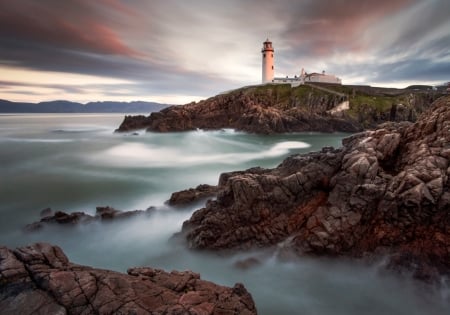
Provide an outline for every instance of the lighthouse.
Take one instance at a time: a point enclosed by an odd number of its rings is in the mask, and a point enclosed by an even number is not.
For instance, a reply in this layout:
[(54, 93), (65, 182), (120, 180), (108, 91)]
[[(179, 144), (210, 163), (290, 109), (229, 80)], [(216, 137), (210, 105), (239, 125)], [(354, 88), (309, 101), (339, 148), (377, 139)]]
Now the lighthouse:
[(274, 77), (274, 50), (272, 44), (272, 42), (268, 39), (263, 43), (263, 47), (261, 51), (262, 55), (262, 82), (263, 84), (268, 83), (273, 81)]

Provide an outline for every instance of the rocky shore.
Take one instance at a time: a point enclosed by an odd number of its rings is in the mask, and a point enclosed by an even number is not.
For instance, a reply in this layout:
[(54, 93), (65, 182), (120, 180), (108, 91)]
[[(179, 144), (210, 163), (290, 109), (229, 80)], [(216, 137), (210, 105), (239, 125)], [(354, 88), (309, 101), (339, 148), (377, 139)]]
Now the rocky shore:
[[(204, 208), (198, 210), (184, 223), (178, 236), (192, 249), (243, 250), (277, 246), (280, 253), (334, 257), (373, 258), (387, 257), (388, 266), (401, 272), (411, 272), (415, 278), (428, 281), (450, 276), (450, 95), (437, 100), (416, 122), (387, 122), (375, 129), (356, 134), (343, 140), (343, 147), (338, 149), (327, 147), (318, 152), (292, 156), (273, 169), (254, 168), (222, 174), (217, 186), (202, 185), (173, 194), (167, 204), (176, 207), (203, 201), (209, 198)], [(59, 247), (43, 243), (12, 249), (0, 246), (0, 314), (256, 314), (255, 306), (251, 296), (240, 283), (231, 288), (221, 286), (200, 279), (199, 275), (192, 272), (167, 272), (149, 267), (131, 268), (124, 274), (71, 263)], [(137, 215), (151, 215), (153, 209), (124, 212), (108, 207), (98, 207), (96, 214), (55, 212), (45, 209), (41, 214), (41, 220), (26, 227), (28, 231), (39, 229), (48, 224), (72, 225), (85, 222), (122, 219)], [(297, 131), (272, 107), (258, 107), (257, 115), (250, 119), (246, 113), (240, 113), (241, 124), (249, 126), (247, 131), (268, 133), (288, 131)], [(162, 131), (172, 131), (172, 121), (176, 130), (190, 130), (193, 112), (183, 112), (190, 106), (198, 110), (196, 103), (180, 109), (168, 109), (151, 118), (140, 117), (145, 124), (150, 123)], [(221, 126), (219, 121), (233, 122), (233, 118), (218, 116), (205, 112), (203, 118), (208, 117), (205, 129)], [(337, 125), (352, 130), (345, 118), (334, 117), (326, 122), (332, 131)], [(252, 268), (260, 263), (258, 259), (250, 257), (236, 263), (236, 267), (242, 269)], [(215, 106), (235, 106), (237, 100), (248, 100), (243, 92), (231, 103), (226, 95)], [(307, 121), (308, 129), (321, 118), (310, 112)], [(169, 126), (164, 115), (173, 119)]]
[(169, 273), (162, 270), (145, 267), (128, 269), (126, 274), (83, 266), (71, 263), (59, 247), (44, 243), (39, 243), (13, 250), (0, 246), (0, 313), (4, 315), (20, 315), (75, 314), (204, 314), (242, 314), (246, 315), (257, 314), (252, 297), (240, 283), (231, 288), (217, 285), (200, 279), (199, 275), (189, 271), (181, 272), (173, 271)]
[(345, 132), (356, 132), (376, 125), (382, 122), (391, 121), (415, 120), (418, 114), (428, 107), (437, 96), (432, 92), (415, 92), (408, 90), (402, 90), (349, 86), (322, 86), (304, 85), (294, 88), (289, 85), (264, 85), (244, 88), (215, 96), (197, 103), (192, 103), (180, 106), (173, 106), (154, 113), (149, 116), (127, 116), (116, 131), (121, 132), (128, 132), (139, 129), (157, 132), (167, 132), (186, 131), (199, 129), (210, 130), (217, 130), (228, 128), (253, 133), (266, 134), (309, 131), (332, 132), (336, 131)]
[(217, 199), (207, 203), (206, 207), (195, 212), (190, 219), (183, 224), (182, 234), (186, 239), (189, 247), (199, 249), (245, 249), (283, 244), (284, 248), (299, 254), (362, 257), (388, 255), (391, 267), (411, 271), (415, 277), (425, 280), (435, 279), (439, 275), (450, 275), (450, 96), (439, 99), (416, 123), (386, 123), (375, 130), (359, 133), (343, 140), (343, 147), (339, 149), (325, 148), (321, 151), (287, 158), (275, 169), (254, 168), (249, 170), (222, 174), (219, 180)]

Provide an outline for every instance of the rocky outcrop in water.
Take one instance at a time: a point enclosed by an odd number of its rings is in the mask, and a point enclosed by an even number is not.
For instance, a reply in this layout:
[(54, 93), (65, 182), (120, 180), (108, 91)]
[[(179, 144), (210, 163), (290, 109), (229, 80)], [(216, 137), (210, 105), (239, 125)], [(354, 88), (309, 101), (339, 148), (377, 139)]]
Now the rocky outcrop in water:
[(111, 207), (108, 206), (104, 207), (97, 207), (95, 216), (93, 216), (84, 212), (77, 212), (67, 213), (63, 211), (57, 211), (53, 213), (52, 209), (48, 208), (41, 210), (41, 220), (25, 226), (25, 231), (29, 232), (38, 230), (49, 224), (72, 225), (87, 223), (94, 221), (109, 221), (115, 219), (124, 219), (133, 217), (139, 215), (150, 215), (155, 210), (152, 206), (146, 210), (141, 210), (125, 211), (117, 210)]
[[(388, 121), (415, 120), (416, 116), (431, 104), (435, 96), (426, 92), (414, 93), (410, 91), (364, 87), (304, 85), (294, 88), (289, 85), (265, 85), (244, 88), (216, 96), (196, 103), (192, 103), (181, 106), (173, 106), (154, 113), (147, 117), (143, 116), (127, 116), (116, 131), (123, 132), (139, 129), (145, 129), (149, 131), (162, 132), (186, 131), (199, 129), (214, 130), (229, 128), (247, 132), (264, 134), (294, 132), (311, 131), (334, 132), (332, 131), (355, 132)], [(343, 102), (347, 102), (346, 111), (336, 111)]]
[(116, 131), (131, 131), (137, 123), (141, 127), (146, 127), (148, 131), (166, 132), (194, 130), (198, 129), (213, 130), (228, 128), (254, 133), (260, 133), (264, 134), (314, 130), (327, 132), (338, 131), (354, 132), (361, 128), (357, 123), (344, 119), (327, 115), (325, 111), (332, 108), (341, 102), (342, 97), (331, 94), (319, 93), (309, 93), (307, 103), (314, 103), (315, 107), (301, 103), (299, 98), (289, 96), (291, 88), (287, 86), (268, 86), (245, 89), (216, 96), (198, 103), (192, 103), (181, 106), (173, 106), (156, 113), (152, 113), (145, 122), (141, 116), (138, 123), (133, 117), (127, 117)]
[(245, 171), (221, 174), (217, 200), (208, 202), (206, 207), (195, 212), (190, 219), (183, 224), (182, 232), (191, 248), (204, 249), (244, 249), (270, 246), (283, 243), (286, 248), (301, 254), (360, 257), (370, 255), (390, 255), (390, 264), (412, 270), (418, 278), (429, 279), (439, 274), (450, 274), (450, 96), (437, 100), (433, 107), (415, 123), (387, 123), (374, 130), (357, 134), (343, 140), (343, 147), (339, 149), (325, 148), (321, 151), (287, 158), (275, 169), (256, 168)]
[(124, 132), (137, 130), (141, 129), (145, 129), (150, 125), (152, 121), (150, 117), (151, 116), (138, 115), (134, 116), (130, 115), (127, 115), (119, 128), (118, 131)]
[(241, 284), (237, 284), (232, 288), (217, 285), (200, 279), (199, 275), (189, 271), (181, 272), (173, 271), (169, 273), (162, 270), (145, 267), (129, 269), (126, 274), (83, 266), (71, 263), (59, 247), (43, 243), (33, 245), (12, 250), (0, 246), (0, 313), (5, 315), (75, 314), (203, 314), (256, 314), (255, 306), (251, 296)]

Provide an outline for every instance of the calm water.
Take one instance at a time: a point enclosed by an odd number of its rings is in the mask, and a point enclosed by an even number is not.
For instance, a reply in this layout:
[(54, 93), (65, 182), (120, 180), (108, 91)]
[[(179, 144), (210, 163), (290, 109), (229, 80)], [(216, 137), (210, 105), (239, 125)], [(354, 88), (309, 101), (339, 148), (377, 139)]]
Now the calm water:
[[(273, 252), (244, 253), (225, 257), (214, 254), (194, 253), (168, 241), (195, 209), (174, 210), (163, 206), (172, 192), (206, 183), (216, 184), (220, 173), (257, 166), (274, 167), (291, 154), (317, 150), (324, 146), (339, 146), (344, 134), (297, 134), (277, 136), (264, 136), (250, 135), (229, 130), (213, 132), (200, 131), (168, 134), (141, 133), (137, 136), (112, 133), (123, 119), (123, 115), (0, 115), (0, 244), (13, 247), (43, 240), (61, 246), (73, 262), (125, 272), (128, 267), (146, 265), (166, 269), (191, 270), (201, 273), (202, 278), (226, 285), (242, 282), (253, 295), (260, 314), (307, 314), (311, 315), (394, 314), (450, 314), (449, 292), (448, 288), (423, 290), (411, 280), (394, 277), (376, 266), (365, 266), (356, 262), (309, 259), (288, 262), (278, 260)], [(40, 210), (49, 207), (55, 210), (95, 212), (95, 207), (107, 205), (123, 210), (145, 209), (155, 205), (159, 210), (152, 216), (105, 224), (95, 223), (71, 228), (51, 227), (36, 233), (22, 233), (22, 227), (39, 219)], [(233, 266), (235, 262), (250, 256), (258, 257), (263, 263), (249, 270), (240, 270)]]

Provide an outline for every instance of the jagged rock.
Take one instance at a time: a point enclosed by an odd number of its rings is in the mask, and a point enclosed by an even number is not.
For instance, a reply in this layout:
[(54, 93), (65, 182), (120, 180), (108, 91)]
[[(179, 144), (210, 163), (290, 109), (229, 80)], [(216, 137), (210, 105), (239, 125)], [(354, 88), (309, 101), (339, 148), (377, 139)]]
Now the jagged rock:
[(219, 187), (205, 184), (196, 187), (181, 191), (172, 193), (171, 197), (167, 202), (168, 205), (173, 206), (186, 206), (216, 196)]
[(143, 115), (135, 115), (137, 116), (126, 115), (120, 129), (121, 132), (132, 131), (142, 129), (146, 129), (149, 123), (151, 122), (149, 117), (147, 117)]
[(40, 315), (55, 314), (209, 314), (257, 314), (252, 297), (239, 282), (232, 288), (221, 286), (200, 279), (200, 275), (189, 271), (180, 272), (176, 271), (168, 272), (148, 267), (130, 268), (126, 274), (78, 265), (71, 263), (59, 247), (44, 243), (39, 243), (13, 250), (0, 246), (0, 312), (5, 315), (28, 314)]
[(450, 97), (444, 97), (435, 102), (434, 106), (415, 123), (384, 124), (378, 129), (357, 134), (343, 140), (343, 147), (339, 149), (325, 148), (321, 151), (288, 157), (277, 168), (269, 170), (253, 169), (221, 175), (217, 200), (209, 202), (206, 207), (195, 212), (190, 219), (183, 224), (182, 232), (191, 248), (225, 249), (232, 248), (245, 249), (253, 247), (270, 246), (288, 240), (288, 246), (299, 254), (342, 255), (358, 257), (387, 248), (383, 253), (393, 254), (392, 265), (421, 266), (415, 276), (422, 278), (430, 278), (439, 273), (450, 274)]
[[(149, 131), (164, 132), (194, 130), (198, 129), (215, 130), (230, 128), (247, 132), (265, 134), (310, 131), (331, 132), (335, 131), (354, 132), (388, 121), (415, 120), (418, 114), (428, 107), (436, 97), (436, 93), (430, 92), (413, 92), (409, 90), (397, 90), (367, 87), (347, 86), (328, 86), (325, 90), (314, 83), (314, 86), (304, 85), (294, 88), (289, 85), (269, 85), (248, 87), (215, 96), (197, 103), (192, 103), (180, 106), (173, 106), (154, 113), (147, 117), (141, 116), (127, 116), (116, 131), (121, 132), (145, 128)], [(344, 102), (346, 103), (345, 110), (332, 114)], [(387, 101), (392, 103), (391, 108), (386, 108)], [(397, 104), (402, 99), (406, 104)]]
[(142, 214), (150, 215), (155, 209), (151, 207), (146, 210), (120, 211), (108, 206), (104, 207), (97, 207), (95, 217), (84, 212), (76, 212), (68, 213), (61, 211), (56, 211), (53, 215), (53, 211), (49, 208), (45, 209), (41, 212), (41, 220), (27, 225), (25, 227), (25, 231), (29, 232), (38, 230), (42, 228), (47, 224), (51, 224), (74, 225), (82, 223), (88, 223), (97, 220), (102, 220), (123, 219)]
[(219, 130), (225, 128), (231, 128), (248, 132), (265, 134), (315, 130), (328, 132), (337, 131), (353, 132), (362, 129), (356, 121), (331, 116), (325, 112), (341, 102), (340, 98), (332, 94), (321, 93), (319, 97), (310, 93), (302, 98), (290, 98), (286, 93), (290, 94), (290, 86), (272, 86), (261, 89), (257, 87), (219, 95), (197, 103), (192, 103), (181, 106), (173, 106), (162, 110), (147, 117), (137, 117), (135, 121), (132, 117), (127, 116), (116, 131), (123, 132), (146, 127), (148, 131), (166, 132), (175, 131), (183, 131), (200, 129), (211, 130)]

